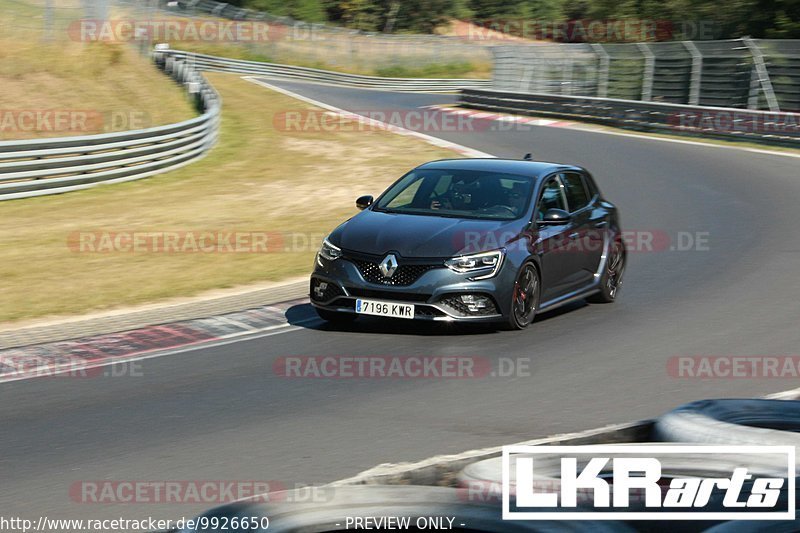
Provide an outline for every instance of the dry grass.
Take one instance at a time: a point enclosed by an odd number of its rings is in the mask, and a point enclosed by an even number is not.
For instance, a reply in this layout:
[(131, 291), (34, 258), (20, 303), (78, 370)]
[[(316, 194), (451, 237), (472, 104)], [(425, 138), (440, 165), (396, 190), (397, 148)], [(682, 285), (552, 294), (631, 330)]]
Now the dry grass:
[[(88, 134), (123, 130), (177, 122), (197, 114), (181, 89), (154, 67), (147, 58), (141, 56), (128, 44), (85, 43), (69, 40), (66, 29), (70, 23), (70, 16), (78, 18), (83, 11), (64, 8), (58, 12), (52, 41), (44, 41), (42, 9), (19, 0), (0, 0), (0, 132), (0, 140)], [(43, 123), (37, 126), (20, 120), (20, 112), (49, 110), (86, 113), (90, 117), (85, 126), (79, 122), (75, 126), (57, 127)]]
[[(285, 27), (250, 21), (241, 23), (245, 29), (244, 38), (239, 41), (201, 37), (183, 31), (188, 27), (196, 28), (205, 23), (233, 24), (231, 20), (200, 13), (189, 18), (181, 13), (162, 11), (156, 16), (161, 28), (168, 23), (182, 29), (168, 35), (165, 31), (154, 38), (156, 42), (168, 42), (172, 48), (236, 59), (279, 63), (365, 75), (434, 78), (440, 77), (459, 78), (491, 78), (491, 55), (487, 48), (476, 43), (473, 47), (466, 41), (466, 46), (456, 51), (452, 48), (441, 49), (428, 42), (416, 40), (410, 34), (406, 40), (339, 34), (321, 30), (311, 35), (306, 29), (290, 30)], [(141, 16), (136, 10), (119, 8), (113, 12), (112, 18), (134, 19)], [(255, 27), (270, 28), (265, 33), (255, 32)], [(250, 38), (251, 31), (268, 38)]]
[[(170, 43), (175, 49), (236, 59), (287, 64), (353, 74), (392, 77), (487, 79), (491, 77), (492, 65), (482, 49), (475, 45), (476, 52), (474, 57), (443, 58), (435, 61), (428, 56), (421, 59), (412, 52), (393, 58), (385, 47), (378, 47), (364, 39), (352, 38), (350, 44), (335, 41), (309, 42), (298, 41), (267, 44), (253, 43), (249, 44), (188, 41)], [(358, 51), (354, 53), (347, 51), (351, 47)]]
[[(2, 221), (0, 233), (0, 321), (79, 313), (197, 294), (206, 290), (280, 279), (310, 271), (319, 238), (355, 211), (354, 198), (361, 194), (376, 194), (409, 168), (426, 160), (453, 156), (451, 152), (425, 144), (419, 140), (382, 131), (372, 132), (355, 131), (287, 133), (273, 127), (273, 115), (282, 111), (309, 108), (305, 104), (228, 74), (209, 74), (209, 78), (222, 94), (224, 103), (221, 138), (216, 148), (202, 161), (163, 175), (125, 184), (103, 186), (82, 192), (1, 203)], [(242, 253), (78, 253), (69, 250), (66, 239), (74, 231), (138, 231), (215, 230), (285, 232), (311, 242), (300, 251), (258, 254)]]

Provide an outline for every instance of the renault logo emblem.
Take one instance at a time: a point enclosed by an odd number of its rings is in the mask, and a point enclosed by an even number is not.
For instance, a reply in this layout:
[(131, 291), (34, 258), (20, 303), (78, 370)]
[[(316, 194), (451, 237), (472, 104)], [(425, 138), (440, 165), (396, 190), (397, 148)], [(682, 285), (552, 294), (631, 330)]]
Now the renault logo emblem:
[(394, 254), (388, 254), (382, 261), (379, 266), (380, 271), (385, 278), (391, 278), (395, 272), (398, 266), (397, 260)]

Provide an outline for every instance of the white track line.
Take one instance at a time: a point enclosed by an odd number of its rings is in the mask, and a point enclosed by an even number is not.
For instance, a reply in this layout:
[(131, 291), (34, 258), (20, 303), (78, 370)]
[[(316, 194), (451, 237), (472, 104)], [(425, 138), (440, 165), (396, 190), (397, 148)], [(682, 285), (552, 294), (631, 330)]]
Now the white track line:
[(53, 377), (61, 374), (72, 373), (103, 367), (133, 362), (217, 347), (235, 343), (258, 339), (271, 336), (303, 330), (300, 325), (322, 320), (313, 317), (290, 324), (285, 324), (269, 326), (253, 331), (238, 332), (219, 337), (215, 339), (176, 347), (139, 355), (126, 356), (79, 365), (68, 364), (62, 368), (55, 367), (36, 371), (0, 377), (0, 383), (5, 383), (45, 377)]
[(379, 127), (397, 134), (419, 138), (432, 145), (452, 150), (468, 157), (479, 158), (492, 158), (496, 156), (468, 147), (425, 134), (373, 119), (327, 104), (260, 80), (253, 76), (244, 76), (242, 79), (310, 104), (330, 111), (342, 117), (357, 121), (360, 123)]

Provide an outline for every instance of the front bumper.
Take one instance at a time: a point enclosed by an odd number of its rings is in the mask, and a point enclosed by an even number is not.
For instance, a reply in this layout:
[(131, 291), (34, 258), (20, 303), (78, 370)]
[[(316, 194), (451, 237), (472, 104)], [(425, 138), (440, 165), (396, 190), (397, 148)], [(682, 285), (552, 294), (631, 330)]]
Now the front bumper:
[[(473, 322), (495, 322), (504, 319), (504, 310), (510, 308), (510, 295), (513, 284), (513, 272), (509, 282), (505, 264), (494, 278), (470, 282), (470, 275), (453, 272), (443, 265), (427, 269), (412, 282), (404, 285), (369, 282), (355, 262), (343, 257), (333, 261), (321, 260), (322, 265), (316, 263), (310, 282), (310, 296), (312, 305), (318, 308), (344, 313), (355, 313), (356, 299), (367, 299), (414, 305), (414, 319), (419, 320)], [(471, 310), (460, 298), (464, 294), (481, 295), (491, 300), (491, 306), (480, 310)], [(400, 258), (399, 263), (405, 262)]]

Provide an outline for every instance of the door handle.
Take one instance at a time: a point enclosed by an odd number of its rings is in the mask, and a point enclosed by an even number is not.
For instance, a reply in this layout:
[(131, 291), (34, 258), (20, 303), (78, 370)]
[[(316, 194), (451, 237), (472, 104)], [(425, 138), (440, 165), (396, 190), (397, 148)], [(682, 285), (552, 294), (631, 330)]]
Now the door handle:
[(607, 221), (601, 221), (596, 223), (593, 225), (597, 228), (601, 228), (607, 226)]
[(579, 232), (573, 232), (575, 233), (571, 233), (567, 236), (571, 239), (575, 239), (580, 235)]

